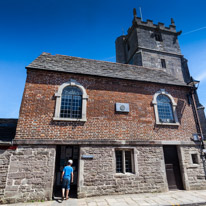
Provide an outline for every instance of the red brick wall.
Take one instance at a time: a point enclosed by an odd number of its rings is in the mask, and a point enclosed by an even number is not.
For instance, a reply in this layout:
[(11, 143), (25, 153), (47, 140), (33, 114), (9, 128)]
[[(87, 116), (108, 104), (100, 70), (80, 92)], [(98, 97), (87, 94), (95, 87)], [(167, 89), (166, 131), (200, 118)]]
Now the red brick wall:
[[(171, 86), (151, 83), (145, 83), (118, 79), (104, 78), (46, 71), (28, 70), (27, 79), (20, 112), (20, 115), (17, 128), (16, 139), (99, 139), (144, 140), (190, 140), (192, 133), (196, 133), (196, 128), (193, 115), (192, 108), (187, 102), (187, 98), (188, 88), (175, 86)], [(60, 122), (52, 120), (55, 110), (55, 99), (54, 95), (57, 91), (59, 86), (65, 82), (69, 81), (71, 78), (74, 79), (84, 86), (89, 96), (87, 107), (87, 122)], [(153, 94), (163, 88), (172, 95), (177, 103), (177, 110), (180, 126), (159, 126), (155, 125), (154, 109), (152, 104)], [(129, 103), (131, 111), (127, 114), (119, 114), (115, 113), (115, 102), (125, 103)]]

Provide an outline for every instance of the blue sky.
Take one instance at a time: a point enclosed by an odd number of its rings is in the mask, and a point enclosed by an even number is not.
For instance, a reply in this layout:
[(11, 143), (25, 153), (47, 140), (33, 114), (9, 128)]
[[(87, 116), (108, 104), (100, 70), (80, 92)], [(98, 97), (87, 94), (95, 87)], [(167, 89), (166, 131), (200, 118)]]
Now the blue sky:
[(143, 20), (150, 19), (155, 23), (162, 22), (167, 26), (170, 24), (170, 18), (173, 17), (178, 30), (182, 30), (183, 34), (179, 38), (182, 53), (189, 61), (190, 74), (201, 81), (198, 91), (201, 103), (206, 107), (206, 15), (205, 11), (206, 5), (206, 0), (156, 0), (123, 0), (77, 0), (73, 1), (65, 0), (0, 0), (0, 26), (1, 30), (0, 35), (0, 90), (1, 94), (0, 109), (0, 118), (14, 118), (18, 117), (19, 110), (26, 78), (26, 72), (25, 67), (44, 51), (53, 54), (60, 54), (100, 60), (115, 61), (115, 39), (122, 34), (122, 29), (126, 32), (131, 24), (133, 16), (132, 9), (142, 7)]

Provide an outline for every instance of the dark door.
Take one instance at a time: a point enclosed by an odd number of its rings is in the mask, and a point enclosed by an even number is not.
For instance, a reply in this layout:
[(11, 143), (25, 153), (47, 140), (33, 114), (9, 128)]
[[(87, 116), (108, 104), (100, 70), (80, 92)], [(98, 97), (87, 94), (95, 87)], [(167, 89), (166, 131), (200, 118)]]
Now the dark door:
[(73, 184), (70, 185), (70, 197), (77, 197), (77, 189), (78, 171), (78, 167), (79, 151), (79, 147), (77, 146), (57, 146), (56, 153), (56, 166), (55, 173), (54, 188), (53, 193), (54, 198), (57, 197), (61, 197), (61, 183), (60, 179), (63, 168), (67, 165), (68, 160), (71, 159), (73, 160), (73, 165), (72, 165), (74, 173), (74, 180)]
[(183, 189), (183, 187), (181, 175), (179, 163), (179, 159), (178, 157), (177, 150), (176, 146), (170, 145), (172, 146), (163, 146), (165, 162), (166, 174), (167, 176), (168, 186), (170, 190), (179, 189)]

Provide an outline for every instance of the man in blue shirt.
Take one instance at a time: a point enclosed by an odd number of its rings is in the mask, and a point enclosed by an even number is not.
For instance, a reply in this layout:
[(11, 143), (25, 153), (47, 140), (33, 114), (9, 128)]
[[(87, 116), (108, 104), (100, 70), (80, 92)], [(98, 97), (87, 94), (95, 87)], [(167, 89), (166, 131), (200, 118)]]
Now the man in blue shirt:
[(64, 167), (64, 168), (62, 172), (61, 178), (62, 184), (62, 200), (64, 199), (65, 195), (65, 187), (66, 189), (66, 201), (69, 197), (68, 198), (70, 187), (70, 182), (73, 183), (73, 168), (70, 166), (74, 163), (73, 162), (72, 160), (68, 160), (68, 165)]

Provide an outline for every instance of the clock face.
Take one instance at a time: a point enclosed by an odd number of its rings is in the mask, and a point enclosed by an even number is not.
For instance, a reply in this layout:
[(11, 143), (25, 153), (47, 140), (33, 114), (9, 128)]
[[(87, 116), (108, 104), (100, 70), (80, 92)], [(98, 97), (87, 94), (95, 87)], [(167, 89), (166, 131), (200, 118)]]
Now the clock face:
[(125, 106), (123, 105), (121, 105), (120, 108), (121, 111), (124, 111), (125, 110)]

